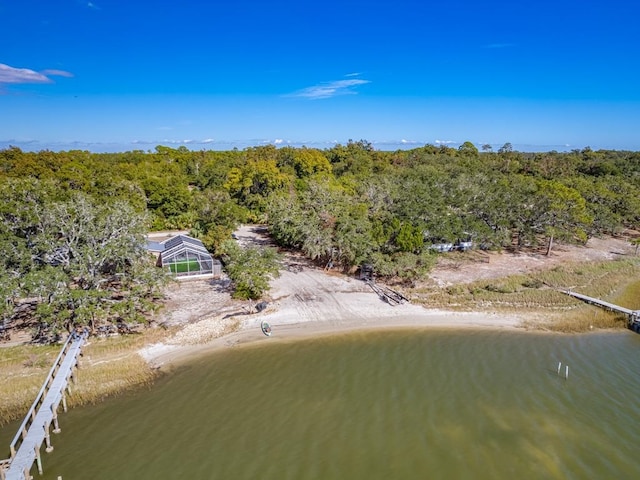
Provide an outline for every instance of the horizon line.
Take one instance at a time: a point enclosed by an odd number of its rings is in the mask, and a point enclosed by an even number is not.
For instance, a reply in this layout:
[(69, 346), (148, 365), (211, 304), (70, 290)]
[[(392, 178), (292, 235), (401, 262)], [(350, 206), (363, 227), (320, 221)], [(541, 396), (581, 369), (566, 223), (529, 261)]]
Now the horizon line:
[[(24, 151), (35, 152), (46, 150), (59, 152), (73, 150), (87, 150), (93, 153), (113, 153), (131, 151), (151, 151), (157, 146), (163, 146), (176, 148), (185, 147), (191, 150), (215, 150), (220, 151), (272, 145), (278, 148), (289, 147), (331, 148), (338, 145), (346, 145), (350, 142), (366, 142), (378, 150), (384, 151), (395, 150), (408, 150), (426, 146), (447, 147), (456, 148), (469, 140), (462, 141), (448, 140), (385, 140), (349, 139), (344, 141), (334, 140), (309, 140), (259, 139), (225, 140), (206, 139), (202, 140), (171, 140), (143, 141), (139, 140), (129, 141), (53, 141), (46, 142), (30, 139), (24, 140), (10, 139), (0, 141), (0, 149), (19, 148)], [(588, 145), (578, 146), (567, 143), (563, 144), (550, 143), (546, 144), (501, 142), (470, 142), (481, 151), (484, 145), (489, 145), (492, 152), (509, 143), (515, 151), (528, 152), (546, 152), (551, 151), (566, 152), (588, 148), (596, 150), (640, 151), (640, 149), (626, 148), (601, 145)], [(396, 147), (390, 149), (385, 147)]]

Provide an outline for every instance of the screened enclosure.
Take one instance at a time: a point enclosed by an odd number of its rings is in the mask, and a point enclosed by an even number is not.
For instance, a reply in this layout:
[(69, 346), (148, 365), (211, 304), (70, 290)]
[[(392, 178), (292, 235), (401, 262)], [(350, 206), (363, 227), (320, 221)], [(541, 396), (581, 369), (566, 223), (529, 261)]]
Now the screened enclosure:
[(169, 239), (161, 243), (163, 248), (158, 258), (158, 266), (161, 266), (167, 272), (179, 277), (199, 275), (220, 275), (221, 271), (221, 263), (217, 260), (213, 259), (202, 243), (202, 242), (194, 238), (183, 235), (179, 235)]

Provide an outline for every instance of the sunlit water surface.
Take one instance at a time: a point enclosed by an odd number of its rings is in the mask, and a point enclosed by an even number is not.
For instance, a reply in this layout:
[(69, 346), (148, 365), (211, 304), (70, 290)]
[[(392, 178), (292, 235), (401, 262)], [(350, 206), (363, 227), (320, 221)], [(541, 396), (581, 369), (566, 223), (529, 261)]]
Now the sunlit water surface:
[[(439, 331), (415, 329), (356, 333), (282, 343), (275, 336), (253, 345), (216, 352), (180, 368), (158, 381), (151, 389), (113, 399), (97, 406), (72, 410), (61, 417), (62, 434), (53, 437), (55, 452), (43, 455), (45, 479), (192, 479), (254, 480), (401, 479), (441, 478), (446, 479), (640, 479), (640, 336), (631, 332), (572, 336), (478, 331)], [(565, 365), (569, 366), (569, 379), (565, 379)], [(557, 372), (559, 361), (563, 364), (560, 377)]]

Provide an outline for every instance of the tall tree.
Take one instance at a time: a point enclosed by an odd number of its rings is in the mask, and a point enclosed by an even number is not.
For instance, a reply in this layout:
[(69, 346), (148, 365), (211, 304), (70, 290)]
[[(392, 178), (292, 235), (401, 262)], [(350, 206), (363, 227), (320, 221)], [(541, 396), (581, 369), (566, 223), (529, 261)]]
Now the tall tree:
[(548, 240), (547, 255), (551, 253), (554, 239), (559, 238), (571, 241), (586, 241), (587, 237), (586, 230), (593, 220), (588, 213), (585, 200), (578, 191), (555, 181), (540, 180), (538, 184), (538, 191), (534, 202), (541, 213), (537, 218), (537, 228), (546, 234)]
[[(3, 259), (5, 268), (0, 271), (0, 286), (15, 299), (31, 297), (37, 300), (36, 317), (41, 324), (46, 324), (52, 332), (75, 324), (94, 325), (99, 321), (143, 321), (145, 312), (151, 308), (150, 302), (166, 277), (153, 264), (145, 248), (146, 216), (137, 212), (125, 202), (97, 203), (84, 194), (77, 193), (67, 200), (58, 200), (42, 195), (47, 185), (40, 182), (21, 181), (13, 183), (19, 189), (0, 189), (0, 202), (4, 207), (0, 216), (0, 226), (6, 235), (0, 246), (5, 255)], [(123, 302), (133, 306), (126, 311), (118, 308)], [(30, 197), (39, 199), (35, 202), (24, 201)]]

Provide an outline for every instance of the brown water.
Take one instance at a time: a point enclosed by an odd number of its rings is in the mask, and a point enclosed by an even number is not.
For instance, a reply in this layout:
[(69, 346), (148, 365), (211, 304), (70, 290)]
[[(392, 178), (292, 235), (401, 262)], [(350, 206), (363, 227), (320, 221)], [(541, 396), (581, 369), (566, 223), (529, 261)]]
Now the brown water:
[[(168, 375), (149, 390), (117, 398), (97, 406), (73, 410), (61, 417), (62, 434), (53, 437), (55, 451), (44, 456), (45, 479), (213, 479), (461, 479), (640, 479), (640, 335), (629, 332), (572, 336), (478, 331), (440, 331), (416, 329), (352, 334), (287, 343), (264, 341), (257, 346), (247, 346), (214, 353)], [(569, 365), (569, 379), (557, 375), (558, 361)]]

